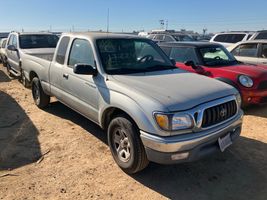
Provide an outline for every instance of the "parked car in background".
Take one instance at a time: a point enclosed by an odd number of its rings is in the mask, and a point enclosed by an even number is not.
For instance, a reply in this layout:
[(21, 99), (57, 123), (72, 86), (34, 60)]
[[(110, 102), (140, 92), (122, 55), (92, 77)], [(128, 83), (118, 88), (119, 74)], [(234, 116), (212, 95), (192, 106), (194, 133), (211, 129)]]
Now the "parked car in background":
[(27, 83), (21, 66), (23, 65), (24, 55), (29, 54), (41, 57), (44, 56), (51, 55), (53, 54), (58, 41), (58, 36), (55, 35), (51, 33), (46, 33), (42, 32), (38, 33), (15, 32), (11, 32), (9, 35), (7, 42), (6, 52), (7, 56), (7, 68), (10, 76), (13, 76), (21, 78), (22, 82), (27, 87)]
[(222, 45), (218, 44), (202, 42), (180, 43), (163, 43), (159, 45), (165, 52), (169, 57), (173, 58), (177, 62), (176, 66), (180, 68), (191, 72), (196, 73), (210, 77), (221, 81), (231, 85), (238, 89), (242, 97), (243, 105), (256, 104), (263, 104), (267, 103), (267, 66), (258, 66), (246, 64), (243, 64), (237, 61), (232, 54), (229, 53)]
[(250, 38), (250, 40), (267, 40), (267, 30), (263, 30), (259, 31), (256, 31)]
[(256, 64), (267, 65), (267, 40), (248, 40), (250, 41), (241, 42), (227, 48), (235, 57), (237, 60), (245, 63)]
[(190, 35), (182, 33), (172, 33), (164, 32), (160, 32), (158, 33), (153, 33), (147, 36), (147, 38), (148, 38), (156, 42), (157, 43), (162, 42), (166, 42), (183, 41), (195, 41)]
[(2, 62), (3, 66), (7, 67), (6, 66), (7, 61), (6, 50), (6, 46), (7, 38), (4, 38), (0, 40), (0, 61)]
[(221, 33), (218, 33), (213, 36), (210, 40), (210, 42), (218, 43), (224, 45), (222, 46), (228, 47), (234, 44), (242, 41), (246, 41), (250, 39), (250, 38), (253, 34), (253, 32), (225, 32)]
[(201, 76), (178, 69), (157, 45), (149, 39), (124, 34), (90, 33), (66, 33), (61, 36), (54, 55), (52, 61), (48, 58), (27, 54), (23, 67), (26, 77), (32, 84), (32, 93), (35, 104), (40, 108), (44, 108), (49, 104), (50, 96), (55, 96), (57, 99), (107, 130), (108, 143), (114, 159), (119, 166), (127, 173), (135, 173), (146, 167), (149, 161), (166, 164), (192, 161), (217, 150), (223, 151), (237, 139), (241, 130), (243, 112), (240, 108), (240, 96), (237, 90), (226, 84)]
[(9, 33), (7, 32), (0, 32), (0, 39), (3, 39), (8, 37)]

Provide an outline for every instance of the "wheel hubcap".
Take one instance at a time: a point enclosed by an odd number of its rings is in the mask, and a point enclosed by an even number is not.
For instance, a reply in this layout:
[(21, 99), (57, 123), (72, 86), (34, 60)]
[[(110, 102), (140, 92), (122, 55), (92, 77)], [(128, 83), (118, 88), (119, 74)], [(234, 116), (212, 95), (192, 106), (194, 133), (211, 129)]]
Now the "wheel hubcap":
[(117, 129), (114, 134), (113, 137), (113, 141), (115, 149), (117, 153), (119, 159), (123, 162), (128, 162), (131, 156), (131, 146), (128, 138), (125, 132), (121, 129)]

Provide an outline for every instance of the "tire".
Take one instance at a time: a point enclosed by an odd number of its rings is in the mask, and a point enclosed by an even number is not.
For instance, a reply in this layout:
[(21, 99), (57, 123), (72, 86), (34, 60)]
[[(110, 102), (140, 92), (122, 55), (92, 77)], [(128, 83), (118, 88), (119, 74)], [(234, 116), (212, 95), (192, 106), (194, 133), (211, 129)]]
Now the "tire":
[(36, 78), (33, 78), (32, 83), (32, 94), (34, 101), (38, 108), (39, 107), (41, 109), (45, 108), (46, 107), (47, 107), (50, 102), (50, 96), (44, 93), (44, 92), (41, 85), (39, 80), (38, 77), (34, 77)]
[(6, 67), (7, 67), (7, 65), (6, 61), (3, 61), (3, 66)]
[(108, 129), (108, 143), (113, 157), (115, 161), (122, 170), (128, 174), (133, 174), (138, 172), (142, 170), (147, 166), (149, 162), (146, 155), (145, 150), (140, 138), (137, 126), (133, 123), (131, 119), (125, 115), (121, 115), (114, 118), (110, 123)]
[(30, 88), (31, 84), (30, 83), (25, 76), (23, 69), (21, 72), (21, 81), (22, 85), (26, 88)]

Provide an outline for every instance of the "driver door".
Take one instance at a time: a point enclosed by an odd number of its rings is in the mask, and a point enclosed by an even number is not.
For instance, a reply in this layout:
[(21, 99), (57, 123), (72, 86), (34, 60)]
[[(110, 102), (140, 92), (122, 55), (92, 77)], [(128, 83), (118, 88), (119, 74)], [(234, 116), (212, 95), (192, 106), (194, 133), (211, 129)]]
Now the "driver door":
[[(20, 72), (20, 66), (19, 62), (20, 60), (19, 51), (12, 51), (7, 49), (8, 62), (11, 68), (15, 70), (16, 72)], [(8, 45), (13, 45), (17, 50), (18, 46), (18, 42), (17, 37), (16, 35), (11, 35), (11, 36), (8, 42)]]
[(62, 86), (67, 94), (69, 94), (69, 98), (68, 102), (72, 108), (76, 110), (85, 116), (96, 122), (98, 121), (98, 89), (96, 83), (98, 79), (98, 76), (86, 75), (75, 74), (73, 71), (75, 64), (85, 64), (90, 65), (95, 67), (95, 60), (92, 48), (88, 40), (78, 38), (73, 40), (70, 50), (68, 59), (67, 64), (63, 66), (62, 71), (63, 75)]

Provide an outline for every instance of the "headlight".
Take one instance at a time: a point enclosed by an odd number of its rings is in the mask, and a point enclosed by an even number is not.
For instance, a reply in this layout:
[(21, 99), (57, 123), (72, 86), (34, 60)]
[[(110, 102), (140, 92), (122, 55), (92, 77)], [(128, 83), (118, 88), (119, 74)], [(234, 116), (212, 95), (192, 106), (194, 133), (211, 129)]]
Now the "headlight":
[(174, 131), (179, 130), (192, 128), (193, 126), (193, 121), (189, 114), (184, 114), (180, 113), (176, 114), (168, 114), (156, 113), (155, 115), (155, 119), (160, 128), (167, 131)]
[(249, 88), (253, 86), (253, 80), (248, 76), (244, 75), (240, 75), (238, 78), (241, 85), (245, 86), (243, 87), (248, 87)]
[(238, 104), (240, 108), (242, 104), (242, 98), (239, 92), (236, 96), (237, 104), (238, 102)]

